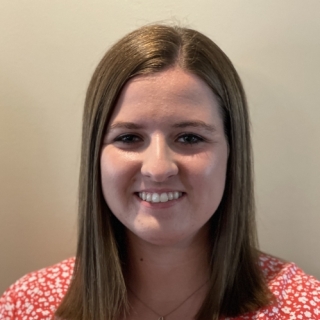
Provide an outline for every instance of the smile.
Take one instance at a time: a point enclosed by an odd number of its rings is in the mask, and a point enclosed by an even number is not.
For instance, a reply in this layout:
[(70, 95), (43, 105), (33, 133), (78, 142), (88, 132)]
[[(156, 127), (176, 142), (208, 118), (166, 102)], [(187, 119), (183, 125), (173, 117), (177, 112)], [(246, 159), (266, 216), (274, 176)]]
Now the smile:
[(160, 193), (153, 193), (143, 192), (139, 192), (138, 195), (141, 199), (145, 201), (154, 203), (165, 202), (178, 199), (182, 196), (182, 192), (174, 191), (176, 192)]

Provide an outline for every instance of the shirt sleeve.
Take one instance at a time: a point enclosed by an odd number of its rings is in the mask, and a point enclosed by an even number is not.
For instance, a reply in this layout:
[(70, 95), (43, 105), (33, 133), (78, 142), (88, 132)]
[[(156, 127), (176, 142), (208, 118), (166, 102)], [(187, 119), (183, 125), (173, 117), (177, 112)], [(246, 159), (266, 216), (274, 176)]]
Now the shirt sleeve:
[(74, 259), (70, 258), (53, 266), (30, 273), (21, 278), (8, 288), (0, 298), (0, 320), (51, 320), (55, 311), (66, 293), (70, 283), (74, 264)]
[(15, 319), (17, 320), (19, 318), (15, 318), (15, 294), (13, 286), (11, 286), (8, 290), (4, 292), (4, 293), (0, 298), (0, 319), (3, 320), (11, 320)]

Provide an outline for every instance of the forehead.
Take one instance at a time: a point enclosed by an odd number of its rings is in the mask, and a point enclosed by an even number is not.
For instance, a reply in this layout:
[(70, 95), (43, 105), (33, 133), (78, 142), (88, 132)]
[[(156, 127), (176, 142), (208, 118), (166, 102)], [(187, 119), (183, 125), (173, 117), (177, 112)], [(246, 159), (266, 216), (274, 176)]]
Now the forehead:
[(135, 77), (128, 82), (123, 89), (116, 104), (110, 123), (117, 120), (124, 121), (128, 118), (152, 121), (169, 121), (176, 117), (194, 118), (199, 117), (203, 120), (212, 121), (215, 119), (221, 120), (219, 104), (214, 94), (207, 84), (198, 77), (177, 67), (178, 68), (171, 68), (161, 72), (148, 75), (143, 75)]

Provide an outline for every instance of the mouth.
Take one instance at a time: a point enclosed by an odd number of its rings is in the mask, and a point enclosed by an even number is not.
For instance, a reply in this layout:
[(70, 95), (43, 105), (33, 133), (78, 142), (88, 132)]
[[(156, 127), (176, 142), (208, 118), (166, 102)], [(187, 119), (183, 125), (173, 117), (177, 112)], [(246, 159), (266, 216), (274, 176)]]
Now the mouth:
[(136, 193), (138, 197), (144, 201), (152, 203), (163, 203), (179, 199), (183, 194), (183, 192), (175, 191), (173, 192), (164, 192), (160, 193), (142, 192)]

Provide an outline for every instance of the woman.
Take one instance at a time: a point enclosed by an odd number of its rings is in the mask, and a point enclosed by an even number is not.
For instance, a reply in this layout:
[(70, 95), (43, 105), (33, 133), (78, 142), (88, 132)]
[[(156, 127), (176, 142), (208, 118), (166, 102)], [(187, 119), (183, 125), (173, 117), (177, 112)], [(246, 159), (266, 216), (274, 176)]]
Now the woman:
[(83, 120), (82, 154), (80, 179), (79, 238), (76, 258), (26, 276), (10, 288), (2, 297), (0, 313), (6, 319), (104, 319), (219, 319), (231, 317), (238, 319), (315, 319), (320, 318), (319, 308), (320, 288), (319, 282), (295, 266), (258, 252), (256, 242), (249, 121), (245, 95), (239, 78), (232, 64), (222, 51), (208, 38), (194, 30), (160, 25), (153, 25), (136, 30), (119, 41), (106, 54), (96, 69), (88, 89)]

